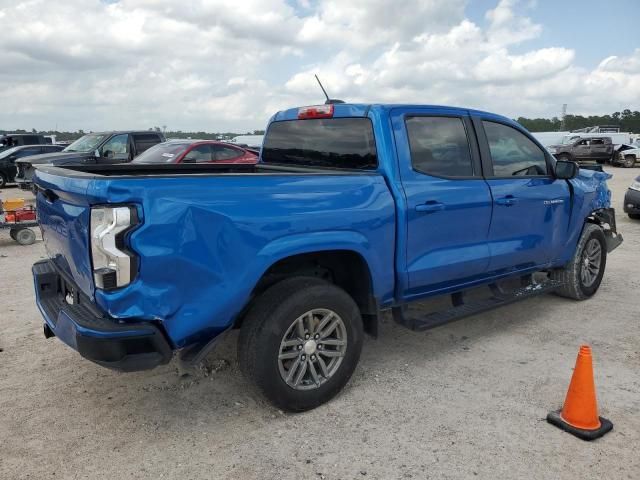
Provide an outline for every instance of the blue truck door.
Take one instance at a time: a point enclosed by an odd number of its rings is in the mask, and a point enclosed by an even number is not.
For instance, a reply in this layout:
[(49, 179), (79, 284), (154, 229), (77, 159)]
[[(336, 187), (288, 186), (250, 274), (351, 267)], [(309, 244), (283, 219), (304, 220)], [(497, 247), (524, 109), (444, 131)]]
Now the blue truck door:
[(487, 241), (492, 205), (489, 188), (481, 173), (480, 158), (472, 124), (465, 110), (438, 108), (395, 108), (390, 111), (398, 156), (400, 177), (406, 200), (406, 259), (407, 281), (400, 294), (406, 299), (457, 286), (482, 276), (489, 266), (489, 251)]
[(491, 257), (489, 272), (494, 273), (524, 269), (546, 264), (553, 260), (559, 253), (561, 246), (566, 238), (571, 206), (569, 188), (566, 181), (554, 179), (552, 159), (529, 135), (514, 126), (492, 118), (473, 118), (478, 137), (485, 176), (490, 187), (494, 205), (489, 238), (489, 245)]

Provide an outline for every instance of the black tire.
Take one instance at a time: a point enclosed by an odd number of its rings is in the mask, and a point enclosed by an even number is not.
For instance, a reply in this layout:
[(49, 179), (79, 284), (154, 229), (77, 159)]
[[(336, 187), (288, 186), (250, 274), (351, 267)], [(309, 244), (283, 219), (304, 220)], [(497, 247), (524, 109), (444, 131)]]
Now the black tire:
[(624, 163), (623, 164), (625, 168), (630, 168), (634, 167), (636, 159), (635, 156), (630, 155), (626, 155), (624, 159)]
[(12, 228), (9, 231), (10, 237), (15, 241), (16, 239), (15, 234), (17, 230), (18, 229)]
[[(576, 248), (573, 258), (564, 268), (551, 271), (549, 276), (554, 280), (562, 281), (564, 285), (554, 292), (560, 296), (570, 298), (577, 300), (584, 300), (594, 295), (600, 286), (605, 270), (607, 253), (605, 237), (603, 231), (597, 224), (586, 223)], [(599, 270), (593, 283), (589, 285), (585, 285), (582, 278), (582, 269), (587, 268), (584, 262), (585, 248), (592, 239), (598, 242), (600, 247), (600, 263)]]
[[(238, 346), (238, 359), (241, 370), (246, 377), (256, 384), (265, 397), (278, 407), (287, 411), (300, 412), (315, 408), (333, 398), (347, 383), (356, 367), (361, 353), (363, 337), (363, 327), (360, 312), (353, 299), (343, 289), (322, 280), (310, 277), (293, 277), (282, 281), (270, 287), (253, 302), (242, 323)], [(345, 327), (347, 342), (342, 361), (332, 375), (321, 384), (309, 390), (298, 390), (288, 385), (281, 374), (278, 357), (282, 340), (298, 317), (314, 309), (328, 309), (340, 316)]]
[(0, 173), (0, 188), (4, 188), (6, 186), (7, 182), (7, 177), (2, 173)]
[(636, 220), (640, 220), (640, 214), (634, 214), (630, 213), (628, 214), (629, 218)]
[(16, 230), (14, 234), (14, 240), (21, 245), (26, 246), (35, 243), (36, 237), (35, 233), (31, 229), (27, 228), (22, 228)]

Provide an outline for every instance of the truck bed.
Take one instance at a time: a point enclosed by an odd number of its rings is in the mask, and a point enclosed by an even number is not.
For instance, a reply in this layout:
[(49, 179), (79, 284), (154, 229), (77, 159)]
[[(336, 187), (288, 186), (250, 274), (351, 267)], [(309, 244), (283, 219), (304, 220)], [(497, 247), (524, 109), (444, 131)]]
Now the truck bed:
[[(162, 324), (174, 346), (179, 348), (201, 340), (202, 335), (211, 337), (228, 327), (250, 297), (256, 281), (274, 264), (285, 258), (313, 251), (353, 250), (366, 261), (376, 282), (375, 290), (382, 302), (392, 300), (395, 244), (395, 204), (384, 178), (378, 171), (366, 172), (316, 168), (240, 165), (149, 165), (121, 164), (63, 167), (41, 166), (36, 173), (38, 215), (49, 254), (58, 269), (74, 283), (74, 287), (110, 316), (124, 322), (153, 321)], [(110, 204), (137, 206), (140, 224), (128, 235), (128, 244), (140, 260), (136, 278), (129, 286), (112, 292), (95, 289), (91, 262), (90, 213), (92, 207)]]

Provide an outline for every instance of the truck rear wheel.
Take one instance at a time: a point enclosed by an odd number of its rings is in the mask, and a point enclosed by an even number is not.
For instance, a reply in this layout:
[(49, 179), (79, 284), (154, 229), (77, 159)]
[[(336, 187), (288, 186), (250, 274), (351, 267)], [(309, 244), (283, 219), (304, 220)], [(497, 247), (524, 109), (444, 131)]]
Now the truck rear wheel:
[(578, 300), (584, 300), (594, 295), (600, 286), (605, 270), (607, 253), (605, 237), (603, 231), (597, 224), (586, 223), (572, 259), (564, 268), (553, 270), (550, 274), (551, 278), (563, 282), (563, 286), (556, 290), (557, 295)]
[(319, 279), (308, 277), (294, 277), (282, 281), (269, 288), (255, 300), (243, 321), (239, 339), (238, 356), (240, 367), (244, 375), (255, 383), (261, 391), (273, 404), (286, 411), (304, 411), (312, 409), (330, 400), (344, 387), (354, 371), (360, 356), (363, 338), (363, 327), (360, 312), (354, 301), (345, 291), (334, 285)]

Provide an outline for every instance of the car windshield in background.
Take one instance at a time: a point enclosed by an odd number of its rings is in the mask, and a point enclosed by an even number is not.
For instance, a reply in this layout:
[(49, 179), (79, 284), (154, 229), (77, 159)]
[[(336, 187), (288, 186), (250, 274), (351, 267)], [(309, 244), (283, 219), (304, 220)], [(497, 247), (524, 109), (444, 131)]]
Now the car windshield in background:
[(64, 149), (64, 151), (71, 152), (78, 152), (87, 153), (92, 151), (96, 149), (108, 135), (89, 134), (82, 137), (74, 142)]
[(14, 147), (10, 148), (1, 152), (0, 153), (0, 159), (9, 157), (12, 154), (18, 150), (18, 148), (17, 147)]
[(334, 118), (330, 119), (317, 119), (282, 121), (272, 123), (265, 138), (262, 151), (262, 162), (269, 164), (274, 164), (353, 169), (375, 169), (377, 165), (377, 156), (372, 126), (370, 120), (366, 118)]
[(157, 144), (147, 150), (135, 158), (132, 163), (173, 163), (177, 157), (187, 149), (191, 143), (189, 142), (167, 142), (165, 143)]

